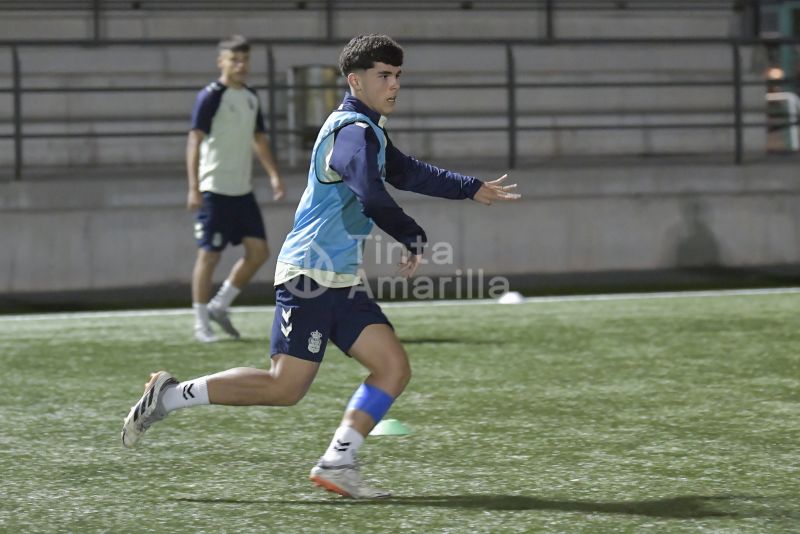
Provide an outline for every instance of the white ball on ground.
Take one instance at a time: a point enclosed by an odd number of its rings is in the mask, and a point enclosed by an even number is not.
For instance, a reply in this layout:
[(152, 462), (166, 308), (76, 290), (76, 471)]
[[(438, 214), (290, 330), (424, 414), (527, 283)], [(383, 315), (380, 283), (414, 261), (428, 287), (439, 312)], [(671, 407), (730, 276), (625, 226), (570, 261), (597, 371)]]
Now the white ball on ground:
[(510, 291), (502, 295), (498, 300), (498, 304), (518, 304), (524, 302), (525, 299), (521, 293), (514, 291)]

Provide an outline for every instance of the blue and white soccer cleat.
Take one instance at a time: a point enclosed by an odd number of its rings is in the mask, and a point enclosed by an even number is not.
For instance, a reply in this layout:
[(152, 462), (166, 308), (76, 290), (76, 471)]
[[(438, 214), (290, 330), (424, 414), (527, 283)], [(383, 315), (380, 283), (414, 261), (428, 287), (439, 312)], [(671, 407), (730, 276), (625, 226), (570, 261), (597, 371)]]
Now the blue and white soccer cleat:
[(215, 322), (229, 335), (235, 339), (240, 339), (240, 334), (236, 328), (231, 323), (228, 311), (224, 309), (208, 306), (208, 314), (210, 319)]
[(149, 382), (145, 385), (145, 391), (142, 397), (131, 409), (123, 424), (121, 435), (123, 445), (128, 448), (134, 447), (151, 425), (163, 419), (167, 414), (161, 403), (161, 394), (167, 386), (179, 384), (166, 370), (151, 374)]
[(311, 471), (309, 478), (315, 485), (334, 493), (355, 499), (374, 499), (387, 498), (391, 496), (390, 492), (370, 487), (363, 482), (357, 465), (326, 466), (320, 462)]

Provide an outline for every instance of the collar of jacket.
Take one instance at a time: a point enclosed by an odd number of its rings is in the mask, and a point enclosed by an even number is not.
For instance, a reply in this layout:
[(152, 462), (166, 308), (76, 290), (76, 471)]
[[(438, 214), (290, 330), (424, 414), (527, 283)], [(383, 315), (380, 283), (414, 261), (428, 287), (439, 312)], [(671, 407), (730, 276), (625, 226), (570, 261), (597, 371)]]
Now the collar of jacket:
[(357, 98), (349, 93), (347, 93), (338, 109), (342, 111), (354, 111), (367, 116), (367, 117), (381, 128), (383, 128), (387, 121), (387, 117), (381, 115), (367, 106)]

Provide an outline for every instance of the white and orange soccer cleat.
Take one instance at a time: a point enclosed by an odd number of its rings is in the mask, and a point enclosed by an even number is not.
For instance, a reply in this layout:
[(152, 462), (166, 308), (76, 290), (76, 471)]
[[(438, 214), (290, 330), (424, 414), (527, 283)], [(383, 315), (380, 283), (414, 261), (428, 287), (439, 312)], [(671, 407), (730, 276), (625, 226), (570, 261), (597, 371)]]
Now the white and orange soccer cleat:
[(370, 487), (362, 480), (358, 465), (326, 466), (319, 462), (311, 471), (309, 478), (315, 485), (334, 493), (355, 499), (376, 499), (387, 498), (391, 496), (390, 492)]

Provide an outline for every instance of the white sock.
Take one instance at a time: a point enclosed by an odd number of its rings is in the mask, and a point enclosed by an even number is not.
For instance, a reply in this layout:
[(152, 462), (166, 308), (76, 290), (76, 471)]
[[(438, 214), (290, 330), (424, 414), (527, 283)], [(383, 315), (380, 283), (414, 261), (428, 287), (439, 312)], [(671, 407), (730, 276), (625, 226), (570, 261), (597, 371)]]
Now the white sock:
[(211, 307), (224, 310), (228, 308), (239, 294), (241, 290), (233, 285), (226, 279), (210, 303)]
[(336, 431), (330, 445), (321, 459), (324, 464), (335, 466), (355, 463), (355, 453), (362, 444), (365, 438), (353, 428), (348, 426), (340, 426)]
[(206, 376), (182, 382), (165, 390), (162, 395), (162, 404), (167, 412), (196, 405), (206, 405), (210, 404), (208, 396), (207, 381)]
[(208, 308), (207, 304), (199, 303), (193, 303), (193, 307), (195, 314), (195, 325), (201, 325), (205, 327), (209, 327), (210, 325), (209, 321)]

